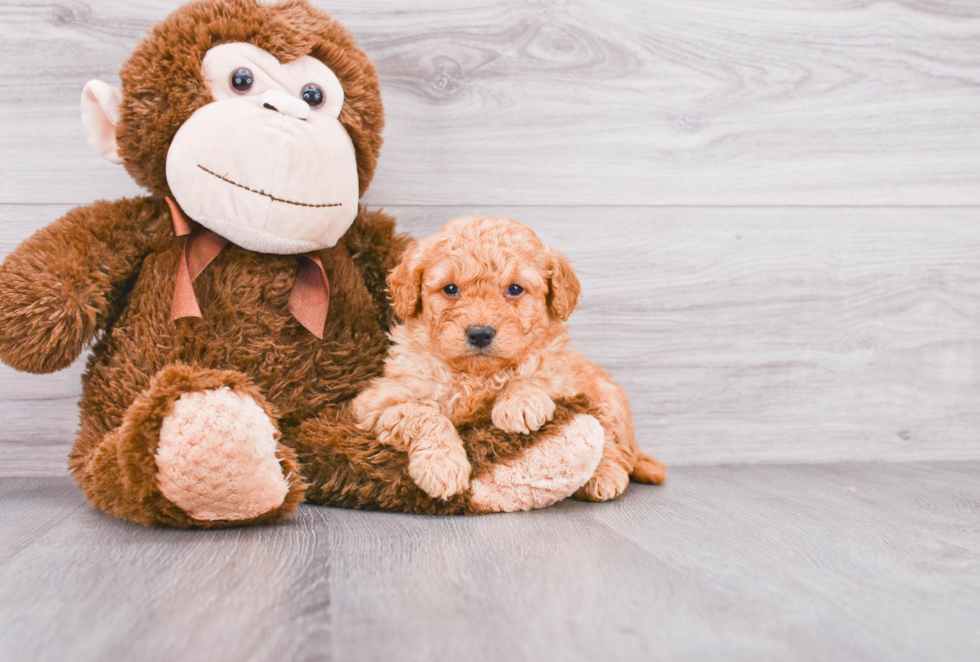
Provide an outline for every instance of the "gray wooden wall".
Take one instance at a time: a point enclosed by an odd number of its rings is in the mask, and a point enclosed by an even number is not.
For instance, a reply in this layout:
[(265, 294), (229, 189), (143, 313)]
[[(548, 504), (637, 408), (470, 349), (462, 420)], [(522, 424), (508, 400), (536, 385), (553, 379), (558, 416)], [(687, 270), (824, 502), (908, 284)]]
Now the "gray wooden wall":
[[(578, 345), (609, 368), (631, 393), (642, 445), (669, 463), (980, 459), (980, 3), (975, 0), (740, 0), (508, 0), (316, 0), (346, 24), (379, 67), (389, 121), (380, 169), (365, 202), (395, 213), (405, 229), (422, 236), (459, 214), (501, 214), (520, 219), (573, 259), (582, 277), (586, 297), (571, 326)], [(145, 30), (177, 5), (166, 1), (22, 0), (0, 6), (0, 255), (75, 205), (140, 193), (121, 168), (97, 158), (82, 135), (77, 104), (84, 81), (94, 77), (118, 84), (117, 70)], [(0, 475), (62, 474), (74, 430), (81, 364), (59, 374), (35, 378), (0, 366)]]

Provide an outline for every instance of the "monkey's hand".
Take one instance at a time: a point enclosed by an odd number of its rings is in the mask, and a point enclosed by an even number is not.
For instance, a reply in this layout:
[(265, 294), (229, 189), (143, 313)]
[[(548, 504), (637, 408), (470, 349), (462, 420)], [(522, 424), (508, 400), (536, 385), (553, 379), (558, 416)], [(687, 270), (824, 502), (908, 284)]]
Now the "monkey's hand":
[(114, 202), (100, 202), (73, 210), (56, 222), (40, 230), (14, 250), (0, 266), (0, 360), (19, 370), (34, 373), (50, 373), (69, 366), (110, 320), (125, 284), (140, 266), (151, 242), (151, 234), (160, 222), (162, 201), (147, 199), (131, 199)]
[(499, 395), (491, 412), (491, 420), (495, 426), (506, 432), (527, 434), (537, 430), (553, 418), (555, 410), (555, 403), (545, 390), (539, 386), (528, 384), (508, 387)]

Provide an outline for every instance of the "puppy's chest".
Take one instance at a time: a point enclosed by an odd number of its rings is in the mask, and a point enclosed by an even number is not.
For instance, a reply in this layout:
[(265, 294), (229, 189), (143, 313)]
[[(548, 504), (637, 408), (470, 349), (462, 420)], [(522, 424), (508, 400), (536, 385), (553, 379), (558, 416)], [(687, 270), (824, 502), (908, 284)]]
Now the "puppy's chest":
[(506, 378), (490, 379), (466, 377), (446, 381), (438, 400), (440, 402), (446, 416), (456, 424), (471, 418), (477, 413), (491, 408), (499, 395), (508, 382)]

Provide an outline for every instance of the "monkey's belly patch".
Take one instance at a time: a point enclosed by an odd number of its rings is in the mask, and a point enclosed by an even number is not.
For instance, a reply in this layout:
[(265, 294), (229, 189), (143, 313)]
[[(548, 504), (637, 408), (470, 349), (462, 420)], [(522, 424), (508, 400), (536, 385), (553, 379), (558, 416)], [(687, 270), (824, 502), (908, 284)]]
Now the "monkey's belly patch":
[(279, 507), (287, 495), (288, 485), (276, 456), (276, 428), (261, 407), (248, 396), (236, 393), (226, 387), (210, 391), (186, 393), (175, 402), (173, 410), (164, 420), (161, 429), (158, 449), (155, 457), (158, 469), (157, 483), (163, 495), (195, 519), (211, 521), (251, 519)]

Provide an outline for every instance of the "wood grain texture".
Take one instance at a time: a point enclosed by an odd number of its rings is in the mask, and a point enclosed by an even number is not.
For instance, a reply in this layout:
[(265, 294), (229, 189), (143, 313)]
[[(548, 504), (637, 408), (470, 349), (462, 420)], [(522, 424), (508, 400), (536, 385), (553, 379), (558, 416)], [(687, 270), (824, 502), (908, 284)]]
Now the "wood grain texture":
[[(570, 319), (572, 338), (582, 351), (608, 368), (630, 393), (641, 446), (668, 463), (980, 459), (980, 228), (975, 209), (937, 209), (707, 208), (521, 208), (489, 206), (479, 211), (517, 218), (535, 228), (543, 240), (571, 256), (585, 289), (582, 306)], [(42, 377), (22, 375), (0, 365), (0, 475), (50, 475), (64, 472), (64, 458), (76, 427), (81, 363), (65, 372)], [(7, 251), (33, 230), (63, 214), (64, 207), (0, 206), (0, 236), (8, 237)], [(390, 207), (404, 230), (424, 237), (452, 218), (476, 211), (471, 208)]]
[(50, 530), (87, 504), (71, 480), (0, 479), (0, 568), (27, 547), (41, 540)]
[[(612, 371), (631, 393), (643, 446), (671, 463), (980, 458), (980, 224), (979, 208), (804, 207), (799, 205), (980, 203), (980, 84), (980, 9), (971, 2), (803, 2), (791, 7), (762, 0), (745, 3), (593, 2), (372, 2), (331, 2), (327, 8), (347, 24), (379, 65), (389, 115), (388, 142), (369, 202), (386, 203), (407, 230), (423, 236), (457, 214), (488, 213), (516, 216), (573, 257), (585, 283), (585, 303), (571, 324), (578, 345)], [(26, 2), (0, 7), (0, 54), (6, 62), (7, 93), (0, 101), (0, 179), (0, 255), (77, 203), (138, 192), (122, 171), (92, 156), (80, 131), (76, 96), (87, 78), (110, 79), (143, 32), (178, 3)], [(58, 475), (76, 426), (80, 363), (64, 373), (37, 379), (0, 368), (0, 475)]]
[[(980, 462), (952, 464), (894, 464), (691, 467), (674, 469), (665, 487), (631, 486), (619, 501), (599, 505), (569, 502), (538, 512), (476, 518), (428, 518), (302, 506), (298, 518), (278, 527), (210, 532), (152, 530), (113, 520), (85, 506), (64, 478), (0, 480), (0, 541), (19, 536), (18, 550), (0, 556), (0, 647), (5, 661), (90, 660), (428, 660), (753, 660), (973, 660), (980, 643)], [(33, 521), (53, 514), (51, 504), (60, 504), (62, 519), (42, 528)]]
[[(583, 307), (570, 321), (575, 344), (610, 370), (632, 396), (641, 446), (668, 462), (669, 483), (660, 489), (634, 485), (616, 502), (598, 505), (569, 502), (535, 513), (448, 520), (307, 507), (283, 526), (214, 532), (148, 531), (95, 512), (63, 474), (76, 423), (82, 361), (55, 375), (27, 377), (0, 365), (0, 660), (11, 660), (529, 660), (971, 660), (980, 648), (980, 168), (980, 5), (971, 0), (673, 2), (669, 0), (314, 0), (345, 23), (379, 67), (388, 118), (387, 141), (367, 204), (388, 207), (406, 230), (422, 237), (455, 216), (477, 213), (517, 217), (572, 258), (584, 283)], [(170, 0), (20, 0), (0, 5), (4, 95), (0, 96), (0, 256), (75, 205), (140, 193), (122, 169), (95, 157), (81, 132), (77, 98), (91, 77), (118, 84), (116, 72), (144, 31), (179, 4)]]
[[(372, 204), (724, 205), (877, 204), (980, 205), (980, 5), (967, 1), (810, 0), (789, 4), (763, 0), (680, 3), (669, 0), (426, 0), (338, 0), (317, 2), (344, 22), (379, 66), (388, 115), (387, 144), (368, 201)], [(4, 94), (0, 102), (0, 202), (81, 203), (98, 196), (117, 197), (137, 191), (122, 169), (101, 161), (91, 152), (80, 130), (78, 99), (84, 82), (95, 77), (117, 83), (116, 71), (144, 32), (180, 3), (104, 0), (97, 2), (24, 0), (0, 6), (0, 57), (4, 62)]]

